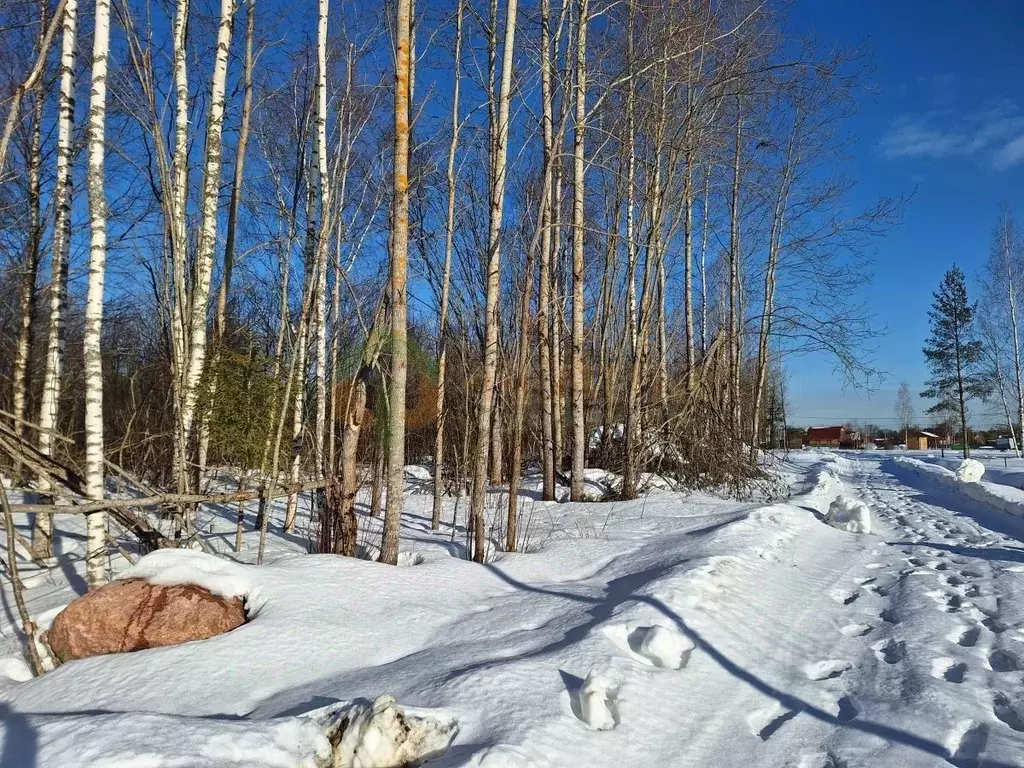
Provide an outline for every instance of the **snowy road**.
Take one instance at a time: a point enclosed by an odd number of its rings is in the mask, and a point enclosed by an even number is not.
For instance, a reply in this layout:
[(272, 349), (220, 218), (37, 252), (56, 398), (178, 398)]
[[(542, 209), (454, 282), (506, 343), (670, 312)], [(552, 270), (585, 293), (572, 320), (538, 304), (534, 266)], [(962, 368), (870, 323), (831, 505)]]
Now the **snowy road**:
[[(877, 532), (884, 542), (872, 550), (873, 559), (855, 579), (860, 584), (843, 599), (854, 623), (843, 633), (862, 636), (860, 650), (843, 658), (853, 665), (850, 690), (863, 718), (902, 728), (920, 738), (919, 750), (945, 749), (953, 765), (1024, 765), (1024, 630), (1024, 545), (1024, 524), (904, 468), (889, 458), (869, 455), (837, 462), (837, 473), (849, 490), (872, 506)], [(849, 759), (867, 744), (856, 732), (838, 730), (835, 748)], [(877, 756), (885, 764), (908, 764), (912, 755), (895, 743), (886, 749), (900, 753)]]

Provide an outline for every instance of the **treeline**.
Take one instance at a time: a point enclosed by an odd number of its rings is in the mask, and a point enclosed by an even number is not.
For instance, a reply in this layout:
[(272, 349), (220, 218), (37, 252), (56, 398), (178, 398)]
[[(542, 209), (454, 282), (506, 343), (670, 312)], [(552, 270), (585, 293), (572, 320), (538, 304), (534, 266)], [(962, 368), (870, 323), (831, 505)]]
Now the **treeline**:
[[(382, 561), (396, 562), (404, 463), (434, 459), (434, 526), (446, 493), (469, 493), (474, 557), (482, 560), (488, 536), (516, 550), (517, 491), (527, 465), (540, 466), (543, 498), (553, 498), (559, 475), (581, 499), (585, 467), (599, 465), (621, 474), (620, 497), (633, 498), (652, 469), (695, 487), (743, 487), (758, 474), (757, 447), (781, 442), (785, 422), (784, 359), (790, 353), (827, 352), (849, 378), (873, 374), (860, 351), (875, 331), (855, 291), (871, 276), (867, 247), (899, 214), (899, 200), (853, 210), (843, 152), (860, 69), (857, 53), (826, 51), (787, 32), (784, 4), (721, 0), (358, 2), (289, 7), (254, 2), (235, 4), (7, 0), (0, 8), (5, 130), (0, 167), (0, 363), (5, 417), (25, 442), (84, 470), (90, 498), (103, 498), (104, 458), (147, 482), (184, 494), (199, 491), (208, 466), (228, 465), (262, 490), (324, 476), (314, 539), (320, 550), (355, 553), (355, 491), (369, 475), (376, 509), (386, 497)], [(102, 582), (105, 517), (89, 514), (89, 581)], [(488, 484), (507, 484), (507, 511), (484, 513)], [(41, 513), (32, 536), (35, 555), (47, 556), (52, 525)], [(285, 526), (295, 525), (295, 496), (290, 498)], [(176, 519), (188, 535), (186, 508)]]

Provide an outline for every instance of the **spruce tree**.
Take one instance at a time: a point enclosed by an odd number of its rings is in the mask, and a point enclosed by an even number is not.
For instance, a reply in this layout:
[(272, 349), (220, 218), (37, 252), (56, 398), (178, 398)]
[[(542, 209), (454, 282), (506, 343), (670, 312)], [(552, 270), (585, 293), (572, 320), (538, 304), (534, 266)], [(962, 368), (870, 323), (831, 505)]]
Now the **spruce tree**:
[(936, 404), (927, 409), (928, 413), (944, 415), (960, 421), (964, 459), (969, 456), (967, 425), (968, 416), (967, 401), (975, 397), (983, 397), (987, 390), (987, 383), (980, 366), (983, 344), (975, 337), (973, 324), (976, 305), (969, 302), (964, 273), (954, 264), (944, 277), (939, 289), (933, 293), (934, 300), (929, 314), (931, 334), (923, 350), (931, 375), (920, 397), (936, 400)]

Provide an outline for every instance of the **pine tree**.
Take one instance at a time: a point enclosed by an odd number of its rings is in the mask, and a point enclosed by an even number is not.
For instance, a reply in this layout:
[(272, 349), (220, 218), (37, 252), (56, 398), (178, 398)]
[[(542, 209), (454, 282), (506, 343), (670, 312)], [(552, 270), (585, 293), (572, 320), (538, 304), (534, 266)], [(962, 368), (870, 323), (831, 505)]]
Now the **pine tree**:
[(933, 294), (934, 299), (932, 308), (929, 312), (931, 335), (922, 351), (932, 374), (920, 396), (938, 401), (926, 411), (958, 419), (960, 423), (964, 458), (969, 456), (967, 425), (968, 414), (967, 400), (986, 395), (987, 382), (980, 368), (982, 344), (974, 335), (974, 316), (976, 305), (969, 303), (964, 273), (955, 264), (945, 275), (938, 291)]

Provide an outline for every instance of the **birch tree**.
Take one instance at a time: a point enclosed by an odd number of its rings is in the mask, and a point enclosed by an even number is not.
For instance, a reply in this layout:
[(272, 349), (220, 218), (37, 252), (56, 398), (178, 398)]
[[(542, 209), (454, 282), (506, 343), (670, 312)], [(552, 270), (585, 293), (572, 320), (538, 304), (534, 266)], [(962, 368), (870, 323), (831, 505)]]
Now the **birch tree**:
[[(44, 359), (42, 394), (40, 402), (38, 448), (45, 455), (50, 455), (53, 447), (53, 433), (56, 429), (64, 360), (67, 285), (71, 222), (71, 171), (74, 107), (78, 0), (67, 0), (62, 19), (62, 32), (58, 110), (56, 173), (53, 195), (54, 221), (51, 255), (51, 277), (49, 293), (49, 322)], [(33, 556), (40, 560), (52, 555), (52, 516), (47, 513), (37, 513), (34, 520), (32, 536)], [(50, 489), (47, 481), (40, 477), (39, 486), (44, 494)]]
[(445, 434), (445, 406), (447, 363), (447, 330), (452, 261), (454, 242), (457, 182), (455, 164), (461, 126), (459, 112), (464, 0), (458, 0), (456, 14), (456, 32), (454, 54), (454, 76), (451, 117), (451, 135), (447, 158), (447, 204), (445, 226), (445, 246), (438, 325), (436, 424), (434, 451), (433, 495), (431, 525), (432, 530), (438, 530), (441, 522)]
[(497, 363), (499, 322), (497, 315), (500, 287), (502, 218), (504, 208), (511, 86), (518, 1), (508, 0), (502, 56), (502, 69), (496, 119), (492, 129), (494, 148), (487, 248), (488, 248), (485, 317), (484, 353), (477, 421), (477, 445), (475, 453), (471, 513), (473, 524), (473, 557), (478, 562), (483, 562), (485, 555), (485, 505), (488, 482), (489, 441)]
[[(103, 379), (101, 343), (107, 240), (107, 208), (104, 182), (105, 126), (110, 28), (110, 0), (96, 0), (88, 131), (88, 189), (90, 234), (90, 251), (84, 337), (85, 381), (85, 489), (88, 497), (97, 500), (104, 499)], [(103, 510), (86, 514), (87, 534), (86, 576), (90, 588), (97, 588), (106, 581), (106, 514)]]

